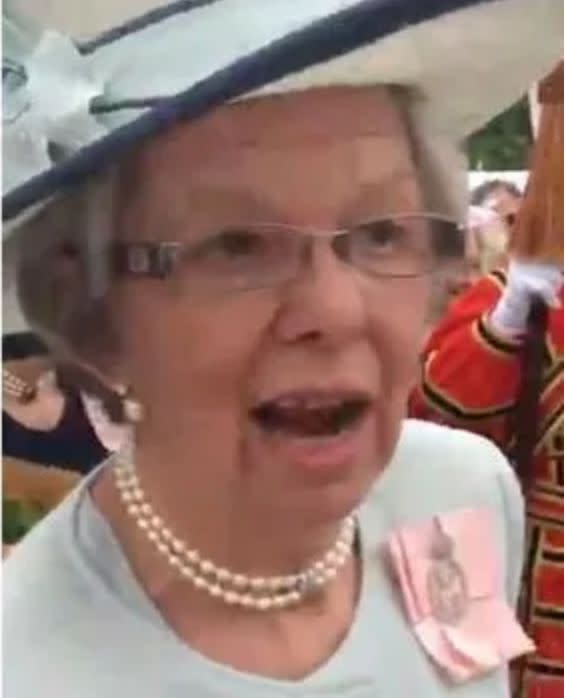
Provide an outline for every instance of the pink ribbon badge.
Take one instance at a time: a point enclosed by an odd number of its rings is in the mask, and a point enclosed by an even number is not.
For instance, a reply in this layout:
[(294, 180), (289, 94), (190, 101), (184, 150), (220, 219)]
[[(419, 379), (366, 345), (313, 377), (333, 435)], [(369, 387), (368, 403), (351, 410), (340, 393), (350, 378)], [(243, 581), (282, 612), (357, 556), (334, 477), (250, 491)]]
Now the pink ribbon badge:
[(524, 632), (503, 597), (503, 585), (500, 561), (493, 541), (495, 526), (489, 510), (470, 509), (443, 514), (421, 523), (400, 528), (392, 533), (387, 540), (387, 548), (395, 575), (398, 581), (407, 615), (416, 635), (426, 652), (446, 676), (456, 683), (461, 683), (496, 669), (513, 658), (534, 651), (534, 645)]

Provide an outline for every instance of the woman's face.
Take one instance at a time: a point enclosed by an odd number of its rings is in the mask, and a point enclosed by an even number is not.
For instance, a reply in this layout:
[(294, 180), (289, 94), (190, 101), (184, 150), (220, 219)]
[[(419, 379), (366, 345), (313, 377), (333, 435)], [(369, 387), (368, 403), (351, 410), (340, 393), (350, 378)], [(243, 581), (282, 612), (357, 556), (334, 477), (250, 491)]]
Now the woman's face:
[[(429, 303), (429, 278), (371, 278), (339, 261), (325, 241), (318, 241), (294, 279), (273, 287), (222, 294), (192, 293), (182, 271), (166, 280), (126, 279), (118, 285), (115, 298), (122, 335), (120, 373), (148, 413), (139, 433), (140, 450), (151, 454), (157, 471), (177, 490), (217, 494), (217, 498), (272, 515), (301, 511), (313, 516), (336, 516), (357, 504), (389, 460), (397, 440), (409, 388), (414, 380), (418, 352)], [(120, 228), (123, 239), (190, 242), (234, 224), (270, 222), (329, 232), (390, 213), (422, 211), (423, 207), (402, 119), (389, 94), (383, 89), (333, 89), (258, 100), (224, 108), (200, 122), (179, 127), (139, 152), (127, 168)], [(336, 419), (338, 433), (329, 436), (327, 420)]]

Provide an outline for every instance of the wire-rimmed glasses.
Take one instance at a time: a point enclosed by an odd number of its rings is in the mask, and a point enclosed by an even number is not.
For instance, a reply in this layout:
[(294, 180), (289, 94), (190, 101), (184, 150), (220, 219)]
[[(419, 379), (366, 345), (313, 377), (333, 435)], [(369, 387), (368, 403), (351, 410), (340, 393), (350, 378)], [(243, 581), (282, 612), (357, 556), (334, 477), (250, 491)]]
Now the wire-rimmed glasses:
[(216, 232), (188, 242), (141, 242), (116, 244), (116, 259), (118, 271), (126, 275), (160, 278), (181, 274), (188, 290), (200, 293), (217, 293), (249, 290), (277, 286), (294, 280), (308, 264), (315, 245), (329, 245), (340, 262), (353, 267), (369, 277), (384, 278), (412, 278), (431, 273), (442, 260), (462, 257), (464, 250), (464, 227), (450, 218), (427, 213), (384, 216), (338, 231), (307, 230), (291, 226), (267, 223), (228, 225)]

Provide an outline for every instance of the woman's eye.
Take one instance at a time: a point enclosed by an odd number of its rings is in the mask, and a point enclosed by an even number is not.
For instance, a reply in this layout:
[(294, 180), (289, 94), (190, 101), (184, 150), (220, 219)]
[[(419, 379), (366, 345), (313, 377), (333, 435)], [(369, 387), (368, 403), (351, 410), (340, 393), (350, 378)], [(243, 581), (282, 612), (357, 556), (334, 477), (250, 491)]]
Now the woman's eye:
[(218, 234), (204, 242), (200, 247), (198, 256), (219, 256), (227, 258), (249, 257), (261, 254), (264, 246), (264, 242), (261, 235), (254, 232), (243, 230), (230, 230)]
[(404, 236), (404, 231), (402, 227), (394, 221), (390, 220), (384, 220), (364, 226), (360, 229), (360, 233), (363, 237), (368, 248), (375, 251), (381, 251), (392, 247), (399, 244), (402, 240)]
[(220, 245), (223, 251), (228, 254), (233, 256), (237, 256), (254, 254), (260, 251), (263, 245), (261, 236), (255, 233), (247, 231), (229, 231), (221, 234)]

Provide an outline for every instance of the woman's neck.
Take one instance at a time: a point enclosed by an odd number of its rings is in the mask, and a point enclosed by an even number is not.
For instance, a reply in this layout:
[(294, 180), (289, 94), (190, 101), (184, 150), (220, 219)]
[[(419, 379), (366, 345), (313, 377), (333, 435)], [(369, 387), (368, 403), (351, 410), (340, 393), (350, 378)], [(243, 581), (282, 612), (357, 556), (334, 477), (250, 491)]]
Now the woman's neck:
[[(304, 512), (284, 510), (278, 500), (270, 501), (269, 493), (258, 495), (257, 488), (236, 476), (228, 481), (212, 469), (208, 470), (187, 465), (185, 457), (176, 468), (173, 459), (162, 459), (156, 467), (156, 461), (147, 457), (146, 452), (138, 449), (135, 465), (145, 496), (164, 523), (188, 548), (197, 550), (201, 556), (233, 572), (256, 576), (275, 576), (292, 574), (302, 571), (332, 548), (338, 538), (345, 516), (316, 518), (307, 506), (302, 508)], [(130, 518), (130, 526), (136, 523)]]
[[(361, 560), (355, 556), (351, 557), (333, 582), (319, 594), (305, 598), (303, 602), (291, 608), (267, 613), (231, 607), (193, 587), (155, 551), (124, 510), (110, 473), (106, 471), (94, 485), (92, 495), (96, 505), (111, 525), (135, 576), (165, 620), (179, 638), (197, 651), (213, 660), (242, 671), (278, 679), (297, 680), (305, 677), (325, 662), (340, 645), (352, 625), (361, 585)], [(303, 564), (313, 556), (310, 546), (289, 546), (284, 556), (264, 554), (251, 555), (256, 538), (262, 544), (261, 535), (244, 545), (247, 555), (232, 555), (234, 569), (239, 568), (247, 573), (267, 575), (293, 571), (288, 568), (294, 558)], [(202, 553), (214, 559), (210, 548), (216, 548), (212, 536), (202, 543)], [(222, 555), (223, 545), (216, 545), (218, 562), (224, 562)], [(242, 532), (236, 537), (241, 544)]]

